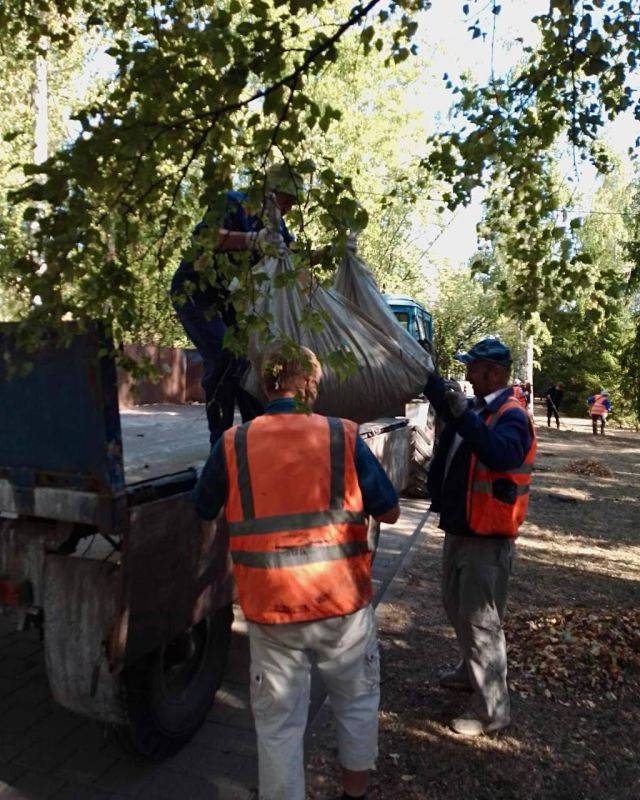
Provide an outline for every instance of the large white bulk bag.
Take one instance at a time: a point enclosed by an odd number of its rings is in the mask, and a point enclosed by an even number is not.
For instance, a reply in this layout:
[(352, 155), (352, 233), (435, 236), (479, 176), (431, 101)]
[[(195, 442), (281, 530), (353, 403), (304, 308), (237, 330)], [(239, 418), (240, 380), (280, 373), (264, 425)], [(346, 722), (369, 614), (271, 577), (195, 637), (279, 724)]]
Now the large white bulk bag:
[(348, 240), (344, 256), (337, 270), (334, 285), (336, 290), (360, 309), (381, 330), (399, 345), (405, 355), (415, 360), (421, 372), (423, 387), (434, 368), (432, 358), (425, 350), (397, 320), (393, 312), (379, 290), (374, 275), (358, 253), (356, 237), (352, 235)]
[[(427, 377), (424, 358), (408, 352), (353, 303), (334, 289), (326, 289), (302, 277), (289, 282), (285, 276), (293, 277), (294, 269), (289, 252), (285, 249), (277, 256), (266, 256), (254, 269), (254, 273), (264, 273), (268, 279), (258, 283), (260, 292), (250, 310), (268, 321), (270, 341), (289, 338), (315, 352), (323, 364), (323, 376), (314, 410), (323, 414), (348, 418), (362, 423), (395, 411), (421, 392)], [(264, 344), (264, 337), (253, 336), (249, 350), (251, 369), (244, 381), (244, 388), (263, 400), (259, 379), (259, 370)], [(342, 380), (326, 363), (326, 356), (339, 350), (347, 350), (353, 355), (358, 368), (350, 375)], [(322, 330), (311, 330), (300, 322), (309, 311), (321, 311), (324, 318)]]

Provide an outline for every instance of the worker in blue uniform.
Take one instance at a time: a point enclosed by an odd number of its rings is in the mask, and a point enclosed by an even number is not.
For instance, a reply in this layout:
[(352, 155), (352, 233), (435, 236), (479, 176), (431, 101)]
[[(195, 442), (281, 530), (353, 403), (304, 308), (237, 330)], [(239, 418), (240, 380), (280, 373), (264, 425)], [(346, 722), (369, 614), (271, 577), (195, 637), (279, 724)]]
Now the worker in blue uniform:
[(445, 422), (429, 472), (428, 487), (432, 499), (431, 510), (440, 514), (439, 526), (445, 533), (443, 556), (442, 595), (446, 612), (454, 628), (461, 658), (455, 669), (442, 675), (440, 681), (442, 687), (473, 693), (468, 710), (451, 721), (451, 728), (460, 735), (474, 736), (499, 730), (510, 724), (510, 702), (507, 684), (507, 650), (502, 625), (517, 534), (526, 514), (536, 443), (532, 418), (514, 397), (508, 381), (512, 360), (509, 348), (496, 339), (486, 338), (455, 358), (466, 365), (466, 376), (474, 388), (475, 397), (472, 401), (459, 391), (451, 390), (437, 372), (431, 376), (425, 388), (426, 395)]
[[(171, 298), (177, 315), (187, 335), (202, 357), (203, 365), (202, 387), (204, 391), (210, 440), (213, 445), (233, 423), (236, 402), (244, 423), (262, 413), (262, 404), (241, 386), (241, 380), (248, 366), (246, 359), (236, 356), (223, 346), (225, 331), (236, 326), (236, 312), (231, 301), (229, 288), (230, 274), (242, 269), (241, 252), (248, 252), (250, 266), (258, 262), (267, 243), (277, 247), (289, 246), (293, 239), (282, 219), (279, 234), (269, 234), (260, 217), (246, 208), (247, 193), (231, 190), (226, 196), (226, 207), (212, 263), (205, 254), (193, 260), (182, 260), (173, 277), (171, 288)], [(298, 201), (302, 187), (302, 179), (285, 164), (274, 164), (266, 171), (265, 190), (272, 193), (283, 217)], [(203, 219), (193, 232), (196, 238), (210, 226)]]

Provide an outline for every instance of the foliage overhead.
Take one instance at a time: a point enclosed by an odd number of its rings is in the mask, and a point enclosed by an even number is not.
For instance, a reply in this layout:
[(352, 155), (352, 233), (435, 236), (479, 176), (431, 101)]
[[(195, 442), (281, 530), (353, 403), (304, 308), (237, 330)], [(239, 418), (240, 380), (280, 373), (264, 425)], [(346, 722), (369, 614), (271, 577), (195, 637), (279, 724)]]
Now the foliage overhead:
[[(588, 279), (591, 263), (589, 254), (581, 250), (574, 237), (581, 221), (576, 220), (568, 227), (561, 215), (568, 194), (561, 191), (551, 169), (559, 147), (567, 141), (573, 150), (575, 179), (578, 159), (591, 161), (601, 173), (610, 169), (610, 159), (599, 138), (606, 123), (622, 112), (631, 112), (640, 121), (640, 96), (629, 82), (640, 66), (640, 17), (636, 3), (628, 2), (550, 0), (548, 11), (533, 18), (541, 36), (538, 47), (523, 46), (523, 64), (511, 74), (492, 78), (484, 87), (465, 79), (456, 87), (447, 74), (444, 78), (458, 97), (451, 130), (437, 135), (432, 152), (422, 162), (431, 179), (438, 178), (450, 184), (442, 199), (449, 209), (468, 203), (475, 188), (491, 189), (488, 239), (499, 235), (509, 283), (506, 305), (513, 315), (528, 316), (550, 303), (567, 301)], [(469, 26), (474, 37), (482, 34), (478, 21)], [(470, 15), (478, 3), (464, 5)], [(492, 8), (495, 15), (501, 8), (494, 1)]]
[(482, 276), (475, 276), (464, 270), (443, 269), (438, 277), (437, 298), (433, 304), (435, 361), (438, 368), (443, 374), (461, 378), (464, 373), (464, 366), (453, 358), (455, 354), (469, 349), (478, 341), (489, 336), (497, 336), (510, 347), (513, 359), (513, 378), (525, 379), (524, 363), (526, 347), (523, 335), (516, 324), (502, 313), (500, 296), (491, 282)]
[[(577, 413), (584, 413), (586, 397), (603, 388), (609, 389), (614, 407), (613, 417), (619, 420), (640, 420), (640, 361), (637, 357), (639, 336), (637, 243), (638, 239), (638, 187), (630, 186), (622, 171), (616, 167), (593, 198), (594, 209), (576, 234), (580, 249), (591, 256), (591, 269), (583, 274), (572, 301), (560, 303), (554, 308), (548, 305), (544, 319), (549, 336), (540, 353), (540, 370), (537, 377), (540, 393), (557, 380), (565, 382), (566, 406)], [(558, 286), (559, 295), (563, 294), (562, 286)]]
[[(118, 68), (108, 97), (76, 114), (83, 134), (40, 166), (24, 166), (32, 180), (13, 197), (30, 203), (24, 217), (38, 223), (36, 247), (14, 264), (15, 279), (23, 281), (31, 298), (29, 333), (72, 314), (75, 319), (109, 316), (120, 333), (136, 324), (128, 299), (135, 282), (135, 257), (146, 242), (153, 250), (160, 267), (191, 217), (193, 201), (219, 219), (224, 192), (239, 178), (255, 189), (253, 201), (259, 205), (265, 164), (274, 157), (292, 161), (308, 179), (310, 187), (303, 210), (326, 228), (343, 230), (363, 215), (353, 197), (350, 180), (333, 169), (330, 158), (317, 165), (305, 156), (305, 138), (316, 129), (326, 132), (339, 113), (329, 105), (320, 106), (307, 92), (308, 81), (336, 60), (341, 37), (357, 29), (364, 52), (378, 47), (373, 20), (384, 28), (388, 63), (400, 62), (410, 56), (409, 41), (417, 27), (409, 15), (429, 6), (426, 0), (356, 3), (344, 17), (337, 17), (326, 0), (251, 0), (214, 4), (194, 0), (160, 3), (48, 3), (52, 14), (57, 13), (55, 26), (49, 26), (43, 0), (17, 18), (23, 3), (3, 6), (4, 22), (14, 32), (28, 25), (34, 44), (46, 37), (69, 42), (77, 32), (69, 13), (82, 11), (88, 27), (98, 26), (107, 30), (114, 41), (108, 51)], [(185, 255), (213, 254), (215, 235), (205, 231)]]
[[(76, 114), (83, 133), (41, 167), (25, 166), (32, 180), (15, 195), (16, 202), (27, 203), (26, 218), (37, 223), (36, 245), (15, 262), (8, 277), (19, 283), (28, 300), (29, 322), (24, 329), (36, 337), (42, 328), (72, 314), (77, 319), (109, 317), (121, 335), (135, 326), (135, 312), (128, 300), (136, 284), (136, 264), (151, 253), (159, 268), (174, 251), (195, 207), (210, 208), (212, 219), (219, 214), (221, 194), (239, 180), (255, 189), (253, 200), (259, 205), (263, 168), (271, 158), (285, 158), (305, 174), (310, 188), (301, 212), (340, 239), (354, 220), (362, 221), (349, 176), (338, 169), (327, 151), (314, 161), (307, 156), (306, 143), (314, 134), (326, 134), (341, 114), (330, 102), (318, 103), (309, 88), (337, 60), (345, 41), (357, 34), (363, 53), (382, 52), (388, 65), (403, 63), (414, 51), (420, 13), (430, 8), (430, 0), (372, 0), (355, 3), (346, 13), (327, 0), (229, 0), (215, 4), (201, 0), (142, 1), (130, 4), (81, 0), (7, 0), (0, 9), (0, 28), (10, 37), (26, 36), (34, 51), (48, 41), (65, 46), (87, 30), (98, 29), (110, 38), (116, 71), (109, 94)], [(606, 120), (630, 109), (640, 119), (640, 100), (628, 83), (640, 64), (640, 18), (633, 3), (610, 0), (551, 0), (548, 11), (534, 18), (542, 39), (536, 48), (523, 47), (523, 63), (513, 74), (491, 79), (485, 87), (465, 80), (457, 87), (445, 76), (459, 99), (452, 127), (425, 145), (421, 179), (412, 181), (417, 195), (438, 180), (444, 182), (443, 205), (451, 209), (468, 202), (475, 187), (499, 187), (501, 212), (516, 222), (515, 229), (502, 233), (502, 248), (512, 292), (506, 304), (511, 312), (531, 315), (557, 291), (557, 277), (572, 272), (563, 299), (591, 268), (573, 233), (554, 218), (561, 207), (548, 163), (555, 147), (566, 137), (579, 158), (588, 158), (602, 171), (609, 165), (597, 138)], [(482, 35), (478, 1), (462, 4), (472, 38)], [(203, 235), (185, 255), (214, 252), (215, 237)], [(499, 14), (500, 4), (490, 3), (493, 19)]]

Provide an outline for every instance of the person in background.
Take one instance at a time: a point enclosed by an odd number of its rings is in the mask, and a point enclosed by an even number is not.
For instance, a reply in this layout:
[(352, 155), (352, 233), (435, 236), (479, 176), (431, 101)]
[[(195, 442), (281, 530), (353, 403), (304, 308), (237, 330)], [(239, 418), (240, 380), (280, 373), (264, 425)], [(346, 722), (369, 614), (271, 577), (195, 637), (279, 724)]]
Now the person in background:
[[(262, 404), (241, 386), (241, 380), (248, 366), (246, 359), (235, 356), (223, 346), (225, 331), (236, 326), (236, 312), (230, 300), (229, 283), (229, 258), (233, 270), (242, 269), (237, 254), (244, 251), (250, 254), (249, 263), (257, 263), (267, 245), (277, 248), (290, 245), (293, 239), (282, 219), (279, 233), (269, 235), (260, 217), (246, 207), (247, 194), (240, 191), (231, 191), (226, 194), (226, 211), (217, 235), (217, 246), (212, 264), (204, 254), (193, 261), (182, 260), (173, 277), (170, 292), (175, 311), (187, 335), (202, 357), (203, 367), (202, 387), (204, 391), (210, 440), (213, 445), (233, 423), (236, 402), (243, 421), (252, 419), (262, 412)], [(283, 218), (298, 201), (302, 187), (302, 178), (285, 164), (274, 164), (266, 170), (265, 189), (273, 194)], [(203, 219), (194, 230), (194, 236), (201, 234), (209, 227)]]
[(526, 395), (520, 379), (515, 379), (513, 383), (513, 395), (515, 399), (519, 402), (522, 407), (526, 409), (528, 407)]
[(524, 385), (524, 390), (526, 402), (526, 407), (531, 410), (532, 396), (532, 391), (533, 393), (532, 384), (528, 381)]
[(393, 525), (399, 517), (398, 497), (385, 472), (360, 436), (355, 422), (310, 413), (323, 372), (314, 353), (304, 347), (298, 356), (285, 356), (285, 350), (275, 345), (263, 357), (261, 377), (268, 403), (263, 416), (225, 432), (213, 448), (195, 489), (196, 511), (202, 519), (213, 520), (224, 507), (240, 604), (248, 623), (251, 658), (251, 700), (258, 740), (260, 797), (270, 800), (305, 800), (303, 741), (308, 715), (311, 666), (314, 661), (324, 679), (335, 718), (345, 800), (365, 797), (368, 775), (377, 755), (379, 688), (379, 656), (374, 612), (372, 607), (371, 556), (367, 542), (367, 516)]
[(605, 430), (605, 425), (607, 416), (611, 409), (611, 404), (609, 400), (609, 395), (607, 391), (603, 390), (598, 394), (592, 395), (587, 400), (589, 407), (589, 412), (592, 422), (593, 435), (597, 435), (598, 431), (598, 421), (600, 424), (600, 434), (604, 436)]
[(549, 428), (551, 425), (551, 420), (552, 414), (555, 418), (556, 426), (559, 430), (560, 424), (559, 409), (560, 409), (564, 394), (564, 390), (563, 383), (559, 382), (547, 389), (545, 396), (547, 407), (547, 424)]
[(465, 713), (450, 721), (451, 728), (458, 734), (472, 736), (498, 731), (510, 724), (510, 702), (506, 679), (507, 671), (506, 644), (502, 626), (516, 537), (526, 514), (531, 476), (536, 449), (536, 440), (532, 418), (514, 397), (508, 382), (512, 360), (509, 348), (497, 339), (488, 338), (479, 342), (466, 353), (455, 357), (466, 365), (466, 377), (472, 383), (476, 397), (471, 401), (461, 393), (447, 389), (445, 381), (435, 372), (425, 386), (425, 394), (446, 421), (429, 471), (428, 488), (432, 499), (431, 510), (440, 514), (439, 527), (445, 531), (442, 588), (445, 610), (454, 629), (460, 653), (460, 660), (455, 669), (442, 675), (440, 683), (444, 688), (472, 692), (471, 702)]

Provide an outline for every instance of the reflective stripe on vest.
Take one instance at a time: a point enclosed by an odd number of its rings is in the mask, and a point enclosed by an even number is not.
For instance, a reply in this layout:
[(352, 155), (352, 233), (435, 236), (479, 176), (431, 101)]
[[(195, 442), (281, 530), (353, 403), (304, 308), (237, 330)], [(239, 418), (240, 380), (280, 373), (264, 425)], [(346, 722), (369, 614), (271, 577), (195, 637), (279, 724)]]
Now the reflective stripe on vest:
[(368, 543), (356, 541), (334, 546), (314, 546), (297, 548), (293, 547), (275, 551), (259, 552), (253, 551), (235, 552), (234, 557), (234, 563), (257, 568), (277, 568), (295, 566), (319, 562), (327, 562), (359, 555), (368, 552)]
[(490, 428), (494, 428), (503, 412), (515, 407), (522, 413), (526, 413), (532, 439), (530, 448), (523, 463), (518, 467), (505, 472), (495, 472), (479, 461), (473, 453), (471, 457), (467, 494), (467, 520), (469, 528), (477, 535), (502, 536), (515, 539), (519, 528), (524, 520), (528, 503), (531, 477), (537, 444), (533, 422), (529, 413), (524, 411), (516, 397), (510, 396), (495, 413), (483, 420)]
[(262, 623), (282, 623), (311, 620), (352, 613), (367, 604), (371, 598), (370, 557), (367, 542), (367, 527), (355, 465), (357, 426), (349, 421), (316, 415), (275, 414), (264, 416), (223, 434), (228, 484), (228, 495), (225, 510), (230, 536), (230, 546), (241, 605), (247, 619)]
[(595, 396), (594, 401), (590, 407), (590, 412), (589, 412), (591, 416), (602, 416), (606, 417), (608, 412), (607, 408), (604, 404), (605, 396), (600, 394)]

